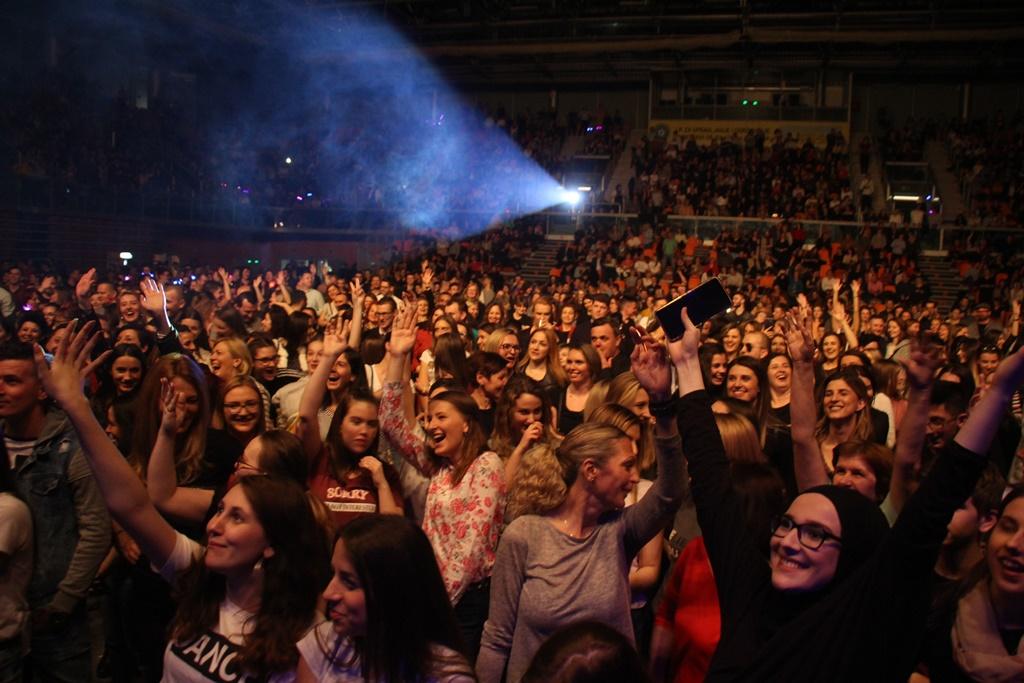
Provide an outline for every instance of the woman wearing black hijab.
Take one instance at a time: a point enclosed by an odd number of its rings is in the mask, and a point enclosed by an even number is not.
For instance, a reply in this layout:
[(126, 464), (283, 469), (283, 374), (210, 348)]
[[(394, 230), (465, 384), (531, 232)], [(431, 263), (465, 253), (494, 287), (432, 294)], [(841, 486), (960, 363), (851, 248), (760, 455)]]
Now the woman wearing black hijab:
[(1016, 354), (999, 368), (994, 387), (976, 407), (954, 441), (940, 457), (890, 532), (877, 505), (852, 491), (823, 485), (803, 492), (773, 525), (769, 565), (765, 565), (740, 511), (729, 483), (729, 467), (703, 385), (698, 357), (699, 333), (684, 314), (685, 336), (669, 346), (679, 379), (679, 426), (689, 464), (694, 499), (719, 593), (722, 623), (720, 643), (708, 671), (708, 682), (735, 681), (907, 681), (913, 666), (929, 603), (929, 578), (952, 514), (968, 497), (985, 463), (983, 456), (1010, 396), (1024, 378), (1024, 354)]

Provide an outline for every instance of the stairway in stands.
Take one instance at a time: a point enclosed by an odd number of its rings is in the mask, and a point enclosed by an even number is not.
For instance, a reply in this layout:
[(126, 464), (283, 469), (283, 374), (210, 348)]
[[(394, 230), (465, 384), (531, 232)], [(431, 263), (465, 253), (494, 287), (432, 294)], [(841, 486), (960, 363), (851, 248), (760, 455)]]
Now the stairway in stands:
[(551, 269), (555, 266), (557, 253), (564, 240), (548, 238), (524, 260), (518, 271), (528, 282), (535, 283), (547, 282)]
[(955, 302), (958, 293), (963, 287), (962, 280), (953, 261), (947, 256), (926, 255), (919, 258), (918, 265), (931, 289), (931, 295), (943, 313), (947, 313)]

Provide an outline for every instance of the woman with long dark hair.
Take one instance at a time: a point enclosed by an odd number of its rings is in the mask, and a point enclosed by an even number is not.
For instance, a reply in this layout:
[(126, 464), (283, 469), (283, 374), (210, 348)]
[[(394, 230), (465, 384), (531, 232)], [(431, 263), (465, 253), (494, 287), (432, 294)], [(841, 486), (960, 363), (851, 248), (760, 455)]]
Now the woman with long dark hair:
[(380, 426), (377, 401), (364, 389), (348, 389), (339, 399), (325, 437), (321, 438), (316, 409), (321, 405), (332, 369), (347, 349), (348, 325), (336, 322), (325, 331), (323, 357), (306, 386), (300, 403), (297, 430), (310, 464), (310, 489), (326, 506), (336, 527), (340, 529), (357, 516), (374, 513), (403, 514), (399, 477), (392, 467), (378, 458), (379, 434)]
[(430, 480), (422, 525), (433, 546), (471, 661), (475, 657), (488, 608), (490, 581), (499, 533), (503, 521), (506, 489), (503, 464), (499, 456), (487, 448), (487, 438), (477, 417), (477, 404), (468, 394), (458, 391), (444, 391), (430, 398), (425, 430), (402, 410), (403, 365), (415, 342), (415, 310), (409, 306), (394, 322), (389, 350), (392, 358), (385, 381), (380, 413), (381, 427), (398, 453)]
[(345, 526), (337, 539), (332, 560), (333, 577), (323, 593), (329, 618), (297, 643), (301, 657), (296, 679), (298, 683), (342, 683), (359, 680), (377, 683), (470, 683), (476, 680), (464, 655), (462, 643), (429, 539), (419, 527), (403, 517), (384, 515), (366, 515)]
[(175, 531), (157, 511), (140, 480), (103, 432), (82, 393), (83, 372), (98, 335), (90, 335), (93, 326), (89, 323), (70, 340), (61, 344), (50, 367), (37, 349), (36, 366), (48, 395), (64, 409), (76, 430), (98, 485), (114, 518), (129, 532), (161, 574), (179, 585), (179, 601), (164, 659), (164, 680), (192, 680), (196, 676), (217, 673), (275, 681), (290, 680), (299, 661), (295, 644), (313, 623), (317, 604), (317, 588), (326, 579), (327, 542), (314, 517), (304, 491), (293, 482), (267, 477), (243, 477), (226, 493), (207, 527), (202, 545)]

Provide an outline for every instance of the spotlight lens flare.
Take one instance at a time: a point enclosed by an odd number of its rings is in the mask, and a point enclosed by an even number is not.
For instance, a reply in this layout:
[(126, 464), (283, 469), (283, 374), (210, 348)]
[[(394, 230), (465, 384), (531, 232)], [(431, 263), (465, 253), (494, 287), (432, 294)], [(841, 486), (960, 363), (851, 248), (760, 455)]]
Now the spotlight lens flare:
[(581, 200), (582, 196), (579, 191), (562, 189), (562, 201), (573, 206), (578, 205)]

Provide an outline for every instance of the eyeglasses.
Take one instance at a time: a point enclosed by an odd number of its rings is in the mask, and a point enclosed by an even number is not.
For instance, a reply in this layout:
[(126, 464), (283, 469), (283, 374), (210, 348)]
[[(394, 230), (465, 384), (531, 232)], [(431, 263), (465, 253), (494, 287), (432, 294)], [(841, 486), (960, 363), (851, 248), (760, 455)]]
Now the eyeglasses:
[(500, 344), (499, 349), (505, 351), (520, 351), (520, 346), (516, 344)]
[(247, 470), (257, 474), (264, 474), (264, 471), (261, 469), (240, 459), (241, 460), (236, 461), (234, 469), (237, 472), (244, 470)]
[(841, 538), (832, 534), (819, 525), (811, 523), (803, 524), (798, 524), (788, 515), (774, 517), (771, 527), (772, 535), (780, 538), (788, 535), (791, 530), (796, 529), (799, 543), (810, 550), (818, 550), (826, 541), (831, 540), (841, 544)]
[(259, 407), (261, 401), (255, 400), (249, 400), (251, 401), (226, 403), (223, 406), (226, 411), (236, 412), (243, 409), (249, 410), (253, 410)]

